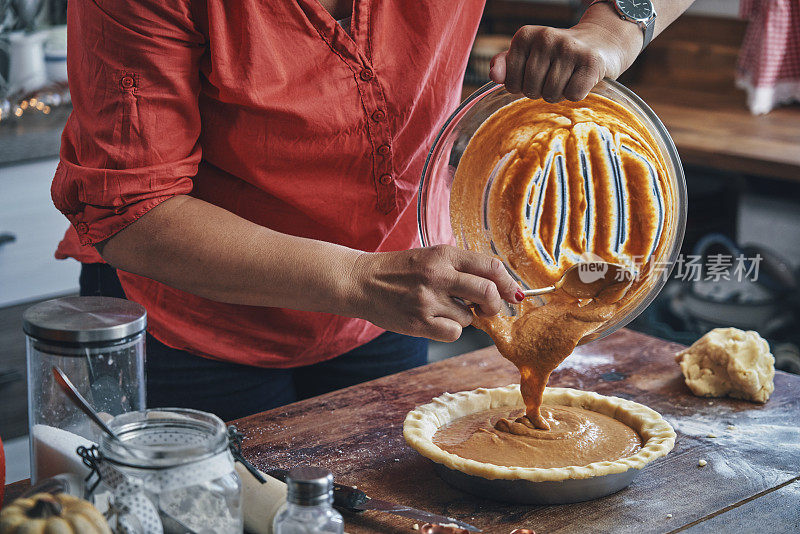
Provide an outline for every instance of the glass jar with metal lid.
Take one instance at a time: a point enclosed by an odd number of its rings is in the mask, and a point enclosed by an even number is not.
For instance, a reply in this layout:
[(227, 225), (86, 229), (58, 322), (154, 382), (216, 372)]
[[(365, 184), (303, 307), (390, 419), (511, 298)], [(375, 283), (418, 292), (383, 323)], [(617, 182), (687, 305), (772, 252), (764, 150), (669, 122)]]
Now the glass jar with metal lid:
[(343, 533), (344, 523), (341, 514), (332, 507), (333, 501), (333, 477), (331, 472), (322, 468), (311, 466), (297, 466), (290, 470), (286, 479), (287, 487), (287, 495), (285, 503), (273, 520), (273, 534), (339, 534)]
[(23, 317), (23, 328), (27, 337), (27, 362), (29, 429), (31, 440), (31, 473), (33, 482), (64, 472), (86, 474), (85, 469), (75, 451), (76, 447), (98, 441), (99, 436), (85, 415), (67, 399), (53, 378), (53, 367), (59, 367), (97, 411), (110, 417), (145, 408), (145, 345), (146, 311), (141, 305), (127, 300), (107, 297), (65, 297), (39, 303), (26, 310)]
[(241, 483), (235, 469), (231, 445), (231, 432), (220, 419), (212, 414), (189, 409), (166, 408), (127, 413), (116, 417), (108, 423), (119, 439), (103, 435), (96, 455), (89, 459), (96, 467), (103, 485), (112, 493), (109, 516), (117, 531), (135, 534), (149, 532), (212, 534), (237, 534), (243, 531)]

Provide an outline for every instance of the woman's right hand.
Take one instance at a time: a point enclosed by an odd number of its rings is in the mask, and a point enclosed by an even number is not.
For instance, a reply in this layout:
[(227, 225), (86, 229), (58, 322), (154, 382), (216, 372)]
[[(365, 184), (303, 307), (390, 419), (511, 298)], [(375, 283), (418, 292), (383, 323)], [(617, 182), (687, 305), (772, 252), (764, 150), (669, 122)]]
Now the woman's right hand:
[(501, 311), (503, 300), (516, 304), (522, 300), (521, 288), (508, 273), (499, 260), (480, 253), (462, 250), (452, 246), (439, 245), (397, 252), (363, 253), (356, 259), (353, 269), (353, 281), (350, 301), (352, 306), (351, 315), (363, 318), (382, 328), (403, 334), (450, 342), (459, 338), (463, 327), (470, 325), (474, 316), (471, 308), (455, 298), (471, 303), (476, 314), (490, 317)]

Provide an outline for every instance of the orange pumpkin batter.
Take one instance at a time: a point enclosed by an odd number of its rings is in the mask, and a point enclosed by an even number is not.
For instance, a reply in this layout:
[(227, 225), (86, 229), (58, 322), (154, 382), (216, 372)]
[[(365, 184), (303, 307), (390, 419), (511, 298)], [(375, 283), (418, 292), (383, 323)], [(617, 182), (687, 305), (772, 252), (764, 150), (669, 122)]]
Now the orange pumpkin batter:
[(641, 447), (641, 439), (633, 429), (623, 423), (603, 414), (575, 407), (559, 406), (546, 406), (541, 409), (551, 428), (547, 430), (535, 429), (520, 409), (509, 412), (509, 408), (498, 408), (465, 416), (438, 430), (432, 441), (441, 448), (456, 455), (485, 463), (503, 466), (549, 468), (587, 465), (594, 462), (614, 460), (627, 457), (637, 452)]
[(527, 410), (517, 426), (503, 422), (502, 435), (516, 434), (526, 425), (547, 430), (553, 422), (540, 413), (543, 391), (551, 373), (572, 351), (579, 342), (589, 340), (618, 312), (624, 313), (655, 283), (653, 258), (660, 258), (673, 230), (672, 211), (665, 208), (663, 199), (675, 198), (658, 144), (637, 117), (620, 105), (604, 97), (591, 93), (584, 101), (550, 104), (540, 100), (520, 99), (498, 110), (479, 127), (462, 155), (452, 184), (450, 210), (454, 234), (464, 247), (503, 257), (509, 269), (532, 288), (550, 286), (588, 250), (604, 261), (629, 266), (637, 277), (613, 298), (581, 302), (560, 290), (543, 298), (526, 300), (517, 308), (515, 316), (501, 315), (486, 319), (476, 317), (476, 325), (490, 334), (502, 355), (514, 363), (520, 371), (522, 393)]

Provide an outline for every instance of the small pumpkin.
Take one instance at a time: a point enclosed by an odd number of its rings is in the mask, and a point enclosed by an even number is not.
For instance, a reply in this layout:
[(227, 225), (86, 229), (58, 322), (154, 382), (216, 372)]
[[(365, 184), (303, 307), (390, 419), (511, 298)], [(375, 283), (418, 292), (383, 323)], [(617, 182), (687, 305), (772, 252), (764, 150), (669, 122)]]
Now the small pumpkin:
[(64, 493), (58, 494), (39, 493), (30, 497), (17, 499), (0, 511), (0, 534), (111, 534), (111, 530), (102, 514), (89, 502)]

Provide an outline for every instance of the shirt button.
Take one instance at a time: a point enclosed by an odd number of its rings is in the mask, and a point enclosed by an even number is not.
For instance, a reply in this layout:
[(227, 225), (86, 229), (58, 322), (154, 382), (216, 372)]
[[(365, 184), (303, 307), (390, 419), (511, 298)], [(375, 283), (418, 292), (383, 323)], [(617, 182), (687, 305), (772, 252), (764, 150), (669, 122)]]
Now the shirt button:
[(384, 174), (380, 176), (379, 181), (381, 184), (386, 185), (390, 184), (393, 180), (393, 178), (391, 174)]
[(130, 76), (124, 76), (121, 80), (121, 85), (123, 89), (129, 89), (133, 87), (134, 85), (134, 79)]
[(373, 71), (369, 68), (364, 68), (360, 73), (360, 78), (364, 81), (370, 81), (374, 76), (374, 75)]
[(82, 222), (77, 224), (76, 229), (79, 234), (86, 234), (88, 231), (88, 225)]
[(379, 109), (375, 111), (374, 111), (371, 116), (372, 120), (376, 122), (380, 122), (384, 120), (386, 117), (385, 111)]
[(384, 156), (388, 156), (390, 153), (391, 149), (389, 145), (387, 144), (383, 144), (378, 147), (377, 151), (380, 155)]

